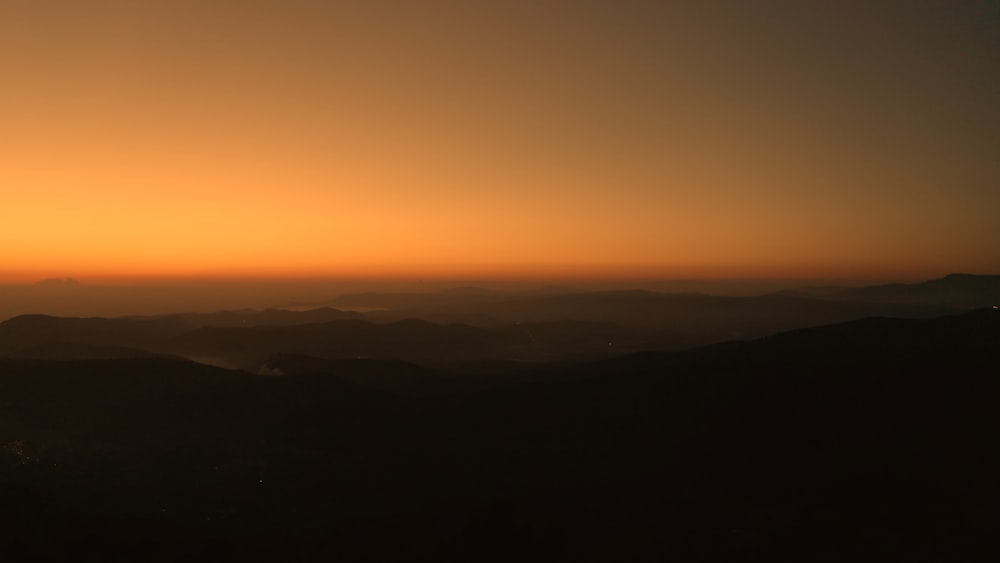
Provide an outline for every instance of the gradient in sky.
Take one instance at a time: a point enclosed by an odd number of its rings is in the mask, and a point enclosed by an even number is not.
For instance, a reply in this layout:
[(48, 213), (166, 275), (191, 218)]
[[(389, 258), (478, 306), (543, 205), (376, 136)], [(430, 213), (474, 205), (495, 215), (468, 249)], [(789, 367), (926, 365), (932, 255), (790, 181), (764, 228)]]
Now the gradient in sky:
[(531, 276), (917, 276), (1000, 270), (1000, 6), (989, 1), (567, 1), (0, 0), (0, 279), (58, 276)]

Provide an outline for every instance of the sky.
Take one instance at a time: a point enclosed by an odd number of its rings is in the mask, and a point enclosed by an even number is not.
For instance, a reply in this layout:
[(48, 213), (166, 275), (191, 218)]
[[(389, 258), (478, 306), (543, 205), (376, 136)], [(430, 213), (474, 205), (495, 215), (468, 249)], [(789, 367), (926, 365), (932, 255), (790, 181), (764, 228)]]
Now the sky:
[(516, 277), (701, 278), (857, 277), (915, 279), (955, 272), (1000, 273), (1000, 3), (987, 1), (804, 1), (360, 0), (0, 0), (0, 282), (70, 275), (78, 279), (129, 277)]

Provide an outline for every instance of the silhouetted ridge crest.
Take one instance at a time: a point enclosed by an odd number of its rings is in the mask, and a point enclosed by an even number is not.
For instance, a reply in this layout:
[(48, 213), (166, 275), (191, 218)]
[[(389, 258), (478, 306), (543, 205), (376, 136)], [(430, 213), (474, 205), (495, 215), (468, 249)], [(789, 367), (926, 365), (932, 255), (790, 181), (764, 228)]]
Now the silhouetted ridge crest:
[(258, 372), (262, 375), (300, 377), (305, 376), (324, 376), (341, 380), (368, 388), (394, 392), (425, 393), (437, 391), (435, 387), (450, 380), (438, 371), (400, 360), (358, 359), (327, 359), (299, 354), (279, 353), (273, 355), (264, 362)]
[(121, 318), (90, 317), (86, 318), (70, 317), (57, 317), (45, 315), (22, 315), (0, 323), (0, 353), (16, 352), (24, 348), (48, 342), (71, 342), (81, 344), (128, 347), (143, 349), (157, 346), (166, 340), (189, 330), (192, 326), (178, 317), (166, 317), (144, 320)]
[(991, 307), (978, 309), (964, 314), (927, 319), (867, 318), (834, 325), (796, 330), (765, 337), (761, 342), (783, 342), (802, 346), (811, 342), (818, 346), (833, 345), (878, 348), (887, 348), (895, 346), (928, 346), (954, 348), (1000, 345), (1000, 310)]
[(298, 311), (273, 308), (265, 309), (247, 309), (218, 311), (210, 313), (184, 313), (177, 316), (195, 325), (202, 326), (245, 327), (249, 326), (290, 325), (310, 324), (328, 322), (336, 320), (365, 319), (364, 314), (352, 311), (346, 311), (329, 307), (322, 307)]
[(888, 303), (922, 303), (948, 305), (970, 308), (990, 306), (1000, 304), (1000, 275), (981, 275), (958, 273), (953, 273), (942, 278), (909, 284), (900, 283), (871, 286), (844, 290), (838, 295), (843, 298)]
[(488, 353), (495, 345), (496, 336), (487, 330), (459, 324), (443, 325), (412, 319), (383, 324), (357, 319), (346, 319), (321, 323), (283, 326), (233, 327), (204, 327), (178, 336), (174, 341), (174, 347), (180, 353), (194, 357), (213, 357), (250, 368), (276, 353), (299, 354), (329, 359), (362, 358), (393, 359), (429, 362), (465, 359)]
[[(313, 357), (268, 349), (249, 337), (261, 333), (287, 335), (291, 344), (310, 340), (329, 351), (329, 327), (369, 330), (399, 342), (392, 330), (444, 334), (448, 328), (430, 323), (338, 323), (293, 327), (201, 329), (191, 334), (233, 337), (237, 352), (264, 353), (265, 365), (288, 377), (262, 377), (176, 360), (49, 362), (0, 359), (0, 473), (5, 479), (6, 523), (29, 537), (37, 524), (74, 531), (91, 521), (99, 523), (87, 531), (119, 546), (123, 527), (139, 518), (152, 522), (134, 548), (160, 544), (165, 529), (188, 544), (162, 544), (182, 558), (190, 546), (206, 553), (220, 541), (283, 555), (291, 544), (323, 554), (354, 544), (363, 560), (375, 540), (390, 543), (404, 528), (447, 547), (467, 536), (468, 522), (486, 512), (486, 550), (503, 541), (531, 555), (548, 532), (573, 552), (549, 560), (620, 561), (623, 548), (667, 549), (657, 561), (755, 561), (852, 560), (860, 551), (904, 554), (896, 559), (919, 560), (928, 547), (963, 545), (977, 525), (992, 538), (992, 508), (982, 494), (995, 484), (996, 466), (990, 459), (998, 426), (996, 358), (1000, 312), (991, 308), (929, 320), (871, 318), (679, 352), (639, 354), (595, 364), (554, 367), (495, 385), (466, 386), (469, 377), (449, 377), (405, 362)], [(478, 549), (451, 560), (477, 560)], [(705, 546), (718, 547), (717, 557), (703, 557)], [(374, 560), (403, 561), (410, 552)], [(960, 552), (954, 560), (975, 560)]]

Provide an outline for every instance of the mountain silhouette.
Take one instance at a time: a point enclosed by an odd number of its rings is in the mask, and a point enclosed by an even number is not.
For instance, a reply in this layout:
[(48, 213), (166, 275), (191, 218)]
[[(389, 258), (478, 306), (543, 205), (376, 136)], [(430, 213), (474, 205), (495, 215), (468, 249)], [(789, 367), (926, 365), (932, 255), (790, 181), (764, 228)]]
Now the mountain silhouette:
[(310, 324), (349, 319), (365, 319), (364, 314), (352, 311), (344, 311), (327, 307), (298, 311), (294, 311), (279, 309), (267, 309), (263, 310), (249, 309), (230, 311), (221, 311), (210, 313), (186, 313), (176, 315), (191, 324), (198, 326), (237, 327), (275, 325), (286, 326), (304, 324)]
[[(164, 561), (194, 552), (218, 558), (271, 561), (293, 548), (304, 556), (380, 560), (471, 560), (516, 557), (555, 560), (809, 561), (858, 559), (873, 554), (896, 560), (975, 560), (982, 542), (992, 537), (998, 461), (993, 444), (1000, 417), (993, 403), (1000, 390), (995, 361), (1000, 345), (1000, 311), (989, 308), (935, 319), (870, 318), (675, 352), (651, 352), (488, 378), (490, 385), (469, 385), (466, 377), (397, 362), (325, 359), (279, 354), (265, 360), (283, 376), (261, 376), (167, 358), (67, 361), (0, 359), (0, 485), (6, 493), (0, 522), (8, 532), (4, 553), (111, 557), (152, 549)], [(481, 332), (414, 321), (387, 330), (433, 337), (464, 335), (474, 343)], [(268, 334), (282, 330), (326, 333), (326, 325), (250, 329)], [(379, 330), (359, 321), (336, 321), (360, 330)], [(208, 329), (241, 336), (241, 329)]]
[(409, 317), (437, 321), (459, 320), (484, 327), (515, 323), (566, 321), (611, 322), (635, 329), (668, 329), (684, 333), (709, 334), (718, 341), (738, 336), (759, 336), (787, 329), (833, 323), (869, 316), (930, 317), (956, 312), (956, 308), (947, 305), (865, 302), (777, 294), (745, 297), (668, 293), (643, 290), (622, 290), (548, 294), (535, 292), (519, 294), (499, 292), (458, 301), (448, 294), (366, 294), (364, 301), (386, 309), (367, 312), (368, 319), (383, 322)]
[(165, 340), (192, 329), (192, 325), (177, 317), (167, 317), (145, 320), (122, 318), (91, 318), (57, 317), (45, 315), (22, 315), (0, 322), (0, 354), (16, 353), (25, 348), (48, 342), (64, 342), (102, 346), (113, 346), (133, 348), (143, 350), (159, 348)]
[(293, 354), (277, 354), (267, 359), (258, 371), (265, 375), (295, 376), (308, 375), (324, 375), (352, 383), (363, 387), (394, 392), (432, 392), (450, 383), (448, 376), (439, 371), (405, 362), (391, 360), (339, 359), (333, 360)]
[(214, 357), (235, 365), (253, 366), (277, 353), (290, 353), (315, 356), (330, 359), (356, 358), (399, 359), (428, 362), (458, 360), (478, 357), (489, 352), (495, 345), (495, 336), (486, 330), (464, 325), (441, 325), (410, 319), (387, 324), (377, 324), (359, 320), (344, 320), (292, 326), (263, 326), (247, 328), (221, 327), (204, 327), (179, 335), (171, 341), (169, 349), (188, 357)]
[(860, 301), (908, 304), (930, 304), (969, 308), (987, 307), (1000, 304), (1000, 275), (976, 275), (955, 273), (942, 278), (911, 284), (889, 284), (843, 290), (838, 297)]
[(74, 342), (45, 341), (27, 346), (12, 354), (7, 354), (8, 357), (27, 359), (71, 361), (76, 360), (97, 360), (127, 358), (141, 358), (172, 357), (169, 355), (146, 350), (121, 346), (106, 346)]

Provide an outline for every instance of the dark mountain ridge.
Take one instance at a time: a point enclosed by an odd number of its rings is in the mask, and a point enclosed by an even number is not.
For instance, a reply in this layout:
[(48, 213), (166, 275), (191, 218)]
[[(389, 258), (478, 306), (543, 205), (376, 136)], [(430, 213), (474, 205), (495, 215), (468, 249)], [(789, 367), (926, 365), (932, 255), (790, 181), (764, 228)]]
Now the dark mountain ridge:
[[(511, 295), (498, 293), (493, 299), (480, 299), (458, 303), (428, 300), (427, 304), (411, 303), (405, 306), (366, 313), (369, 319), (384, 322), (406, 317), (422, 318), (437, 321), (460, 320), (487, 327), (515, 323), (561, 321), (609, 322), (640, 330), (671, 329), (681, 332), (710, 334), (715, 340), (759, 336), (781, 330), (806, 326), (815, 326), (870, 316), (931, 317), (958, 311), (952, 306), (914, 303), (886, 303), (838, 300), (801, 296), (775, 294), (749, 297), (735, 297), (694, 294), (663, 293), (644, 290), (624, 290), (576, 293)], [(482, 324), (475, 319), (486, 319)], [(376, 295), (371, 302), (378, 303)]]
[(366, 317), (361, 313), (353, 311), (347, 311), (326, 307), (297, 311), (281, 309), (249, 309), (229, 311), (220, 311), (212, 313), (183, 313), (176, 316), (195, 326), (238, 327), (275, 325), (286, 326), (304, 324), (313, 324), (347, 319), (362, 320)]
[(36, 344), (32, 344), (19, 349), (17, 352), (5, 354), (6, 357), (28, 359), (69, 361), (80, 360), (89, 360), (166, 357), (181, 359), (177, 356), (121, 346), (99, 345), (75, 342), (45, 341)]
[(979, 275), (955, 273), (942, 278), (909, 284), (898, 283), (843, 290), (838, 294), (838, 298), (869, 302), (912, 304), (933, 304), (966, 308), (986, 307), (1000, 304), (1000, 275)]
[(164, 341), (195, 327), (181, 319), (174, 317), (164, 317), (146, 320), (94, 317), (87, 318), (67, 317), (56, 317), (45, 315), (22, 315), (0, 322), (0, 354), (17, 352), (24, 348), (48, 342), (67, 342), (100, 346), (117, 346), (142, 349), (156, 349)]
[[(649, 353), (511, 378), (502, 385), (467, 387), (418, 367), (392, 362), (337, 361), (281, 355), (270, 359), (290, 371), (283, 377), (264, 377), (169, 359), (61, 362), (0, 359), (0, 487), (5, 499), (0, 520), (8, 534), (3, 553), (112, 558), (140, 553), (168, 561), (193, 552), (218, 559), (279, 560), (291, 549), (306, 558), (328, 555), (365, 560), (558, 560), (802, 561), (843, 560), (974, 561), (998, 522), (991, 507), (997, 495), (995, 439), (1000, 311), (991, 308), (930, 320), (874, 318), (671, 353)], [(420, 388), (459, 390), (453, 393), (412, 392)], [(438, 330), (416, 321), (402, 327)], [(376, 383), (336, 376), (366, 377), (366, 369)]]
[(286, 353), (309, 355), (330, 359), (356, 358), (401, 359), (422, 362), (457, 360), (478, 357), (489, 352), (496, 344), (495, 336), (486, 330), (464, 325), (441, 325), (413, 319), (409, 319), (386, 324), (377, 324), (361, 320), (341, 320), (322, 323), (287, 326), (263, 326), (246, 328), (226, 327), (204, 327), (179, 335), (170, 342), (169, 348), (183, 355), (191, 357), (213, 357), (241, 366), (255, 366), (273, 354)]

